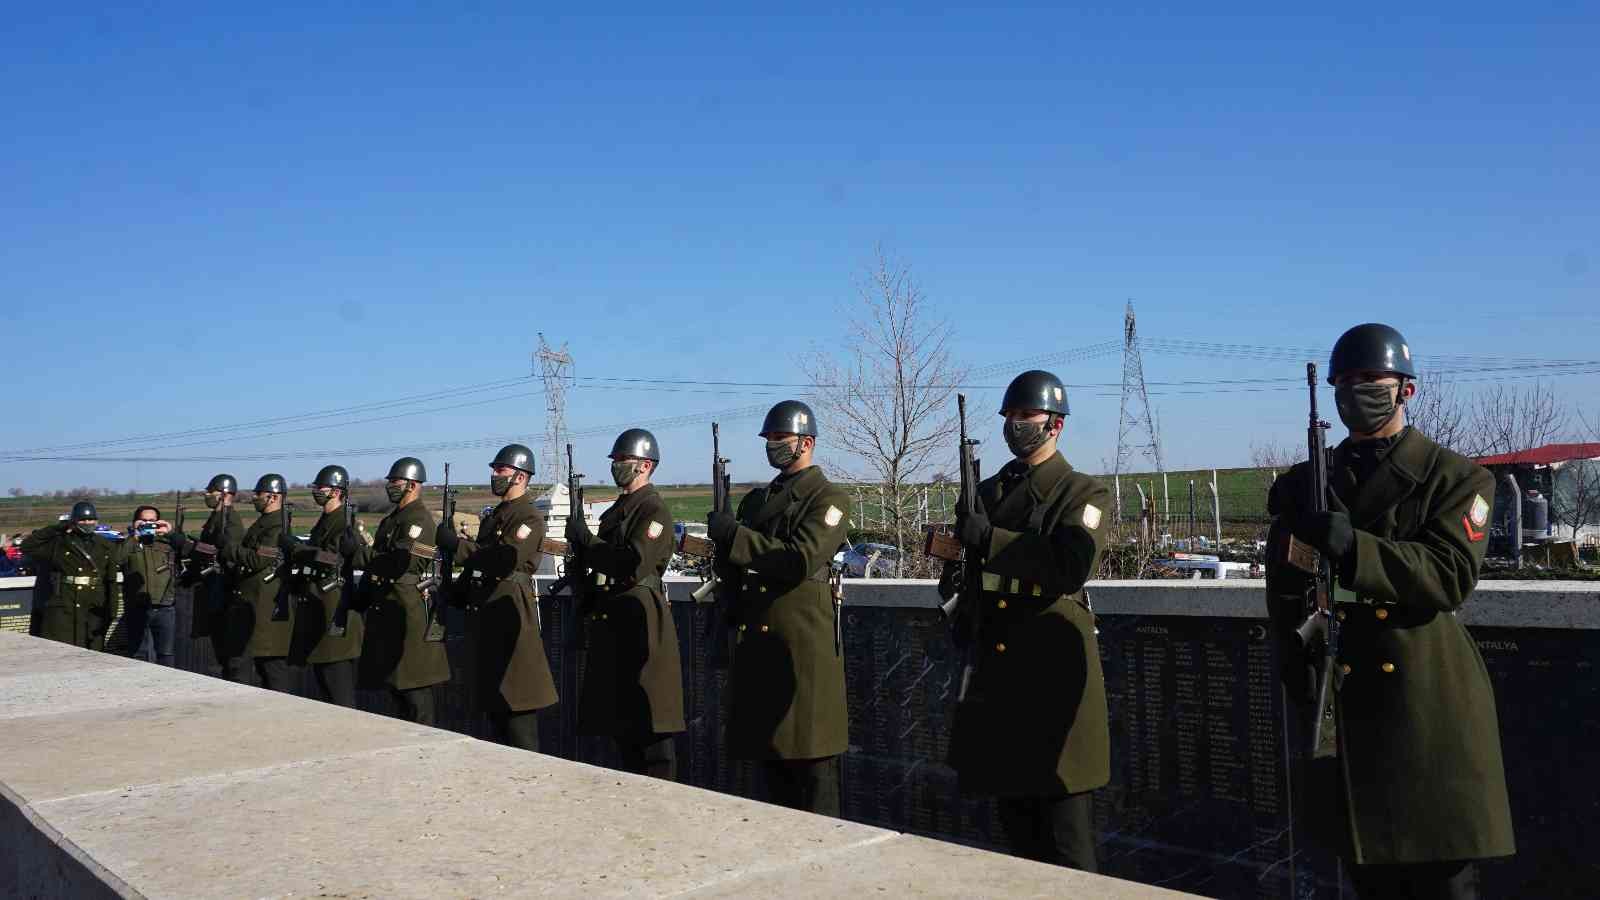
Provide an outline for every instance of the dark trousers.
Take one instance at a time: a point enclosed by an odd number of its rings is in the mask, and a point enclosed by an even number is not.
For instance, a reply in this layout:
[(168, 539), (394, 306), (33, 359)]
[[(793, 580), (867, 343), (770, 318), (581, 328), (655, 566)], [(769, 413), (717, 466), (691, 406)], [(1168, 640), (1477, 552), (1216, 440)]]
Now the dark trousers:
[(356, 708), (356, 660), (352, 659), (328, 663), (313, 663), (314, 677), (324, 699), (328, 702), (350, 708)]
[[(247, 658), (240, 656), (219, 656), (217, 658), (220, 671), (220, 677), (233, 682), (242, 683), (248, 683)], [(217, 641), (213, 638), (213, 650), (216, 651)]]
[(433, 685), (406, 690), (391, 689), (391, 694), (399, 707), (401, 718), (421, 725), (434, 726), (436, 721)]
[(256, 673), (261, 686), (271, 690), (288, 693), (294, 690), (295, 673), (288, 664), (285, 657), (273, 657), (271, 658), (257, 658), (253, 660)]
[(762, 763), (767, 786), (768, 802), (795, 809), (836, 817), (840, 815), (840, 761), (838, 755), (816, 759), (798, 760), (769, 760)]
[(539, 730), (536, 710), (521, 712), (490, 712), (489, 717), (493, 741), (504, 745), (535, 752), (539, 750)]
[(128, 611), (124, 625), (129, 631), (131, 655), (137, 658), (167, 666), (173, 666), (175, 661), (176, 613), (175, 605), (134, 607)]
[(1092, 795), (1089, 791), (1057, 797), (1031, 797), (999, 798), (998, 803), (999, 818), (1015, 856), (1097, 873)]
[(622, 768), (626, 771), (670, 781), (676, 781), (676, 761), (674, 736), (652, 735), (641, 740), (617, 739), (617, 748), (622, 760)]
[(1476, 900), (1479, 896), (1477, 868), (1470, 860), (1436, 863), (1366, 865), (1351, 865), (1349, 869), (1351, 881), (1360, 900)]

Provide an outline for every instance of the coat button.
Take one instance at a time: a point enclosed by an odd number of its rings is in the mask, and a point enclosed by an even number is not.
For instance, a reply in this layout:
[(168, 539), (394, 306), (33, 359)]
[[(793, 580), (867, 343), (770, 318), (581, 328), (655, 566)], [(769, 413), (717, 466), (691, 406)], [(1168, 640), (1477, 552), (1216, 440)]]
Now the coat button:
[(770, 631), (770, 627), (768, 625), (762, 624), (759, 629), (762, 633), (766, 633)]
[(1007, 602), (1002, 599), (997, 601), (997, 608), (1002, 609), (1007, 608)]
[(1350, 674), (1353, 668), (1348, 664), (1342, 664), (1340, 668), (1342, 673), (1346, 675)]
[(1006, 652), (1006, 646), (1003, 642), (1001, 643), (997, 643), (995, 648), (997, 652), (1002, 653)]
[(1391, 673), (1395, 671), (1395, 665), (1391, 662), (1384, 662), (1381, 666), (1382, 671), (1385, 673)]
[(758, 587), (758, 592), (763, 593), (767, 593), (767, 587), (763, 585)]
[(1346, 618), (1346, 612), (1342, 610), (1337, 612), (1336, 616), (1339, 621), (1344, 621)]
[(742, 633), (742, 632), (746, 631), (746, 626), (741, 623), (738, 627), (738, 631)]
[(1389, 615), (1389, 611), (1385, 608), (1380, 607), (1375, 610), (1375, 617), (1379, 620), (1386, 620)]

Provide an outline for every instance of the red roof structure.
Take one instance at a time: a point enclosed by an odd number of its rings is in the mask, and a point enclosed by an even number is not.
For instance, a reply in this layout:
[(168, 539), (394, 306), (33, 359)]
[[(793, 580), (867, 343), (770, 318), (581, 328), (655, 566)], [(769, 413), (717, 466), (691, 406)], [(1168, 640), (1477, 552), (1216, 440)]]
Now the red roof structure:
[(1577, 460), (1600, 459), (1600, 441), (1586, 443), (1557, 443), (1515, 452), (1477, 458), (1476, 462), (1482, 466), (1501, 465), (1548, 465)]

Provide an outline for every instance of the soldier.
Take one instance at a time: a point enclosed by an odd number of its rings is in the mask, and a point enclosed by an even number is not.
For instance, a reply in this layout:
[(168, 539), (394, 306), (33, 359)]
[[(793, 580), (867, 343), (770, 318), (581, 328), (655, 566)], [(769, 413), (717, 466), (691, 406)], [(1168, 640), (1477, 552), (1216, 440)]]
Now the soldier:
[(176, 627), (175, 602), (180, 560), (185, 549), (183, 536), (176, 534), (155, 506), (143, 505), (136, 509), (126, 540), (118, 546), (117, 569), (121, 575), (124, 604), (124, 627), (129, 635), (128, 646), (129, 655), (167, 666), (174, 666)]
[(1476, 861), (1515, 853), (1493, 690), (1475, 642), (1455, 615), (1476, 585), (1485, 548), (1494, 483), (1490, 472), (1436, 443), (1406, 423), (1406, 403), (1416, 394), (1416, 371), (1406, 339), (1387, 324), (1364, 324), (1346, 331), (1334, 345), (1329, 367), (1338, 413), (1350, 435), (1334, 450), (1328, 472), (1328, 512), (1310, 512), (1309, 464), (1299, 463), (1271, 487), (1268, 511), (1276, 516), (1269, 537), (1267, 604), (1286, 664), (1284, 674), (1290, 695), (1312, 706), (1315, 664), (1294, 638), (1306, 610), (1307, 576), (1286, 562), (1290, 537), (1319, 551), (1331, 562), (1335, 581), (1330, 599), (1343, 628), (1331, 707), (1337, 757), (1312, 760), (1305, 773), (1307, 802), (1322, 812), (1311, 821), (1325, 823), (1319, 838), (1351, 863), (1351, 877), (1361, 897), (1477, 897)]
[(418, 499), (427, 475), (421, 460), (405, 456), (394, 463), (387, 476), (386, 495), (397, 507), (380, 521), (369, 552), (361, 561), (365, 572), (360, 598), (365, 632), (358, 667), (358, 685), (369, 688), (388, 686), (406, 720), (432, 726), (436, 722), (433, 686), (450, 680), (451, 673), (444, 642), (429, 639), (430, 607), (419, 585), (434, 564), (435, 547), (426, 540), (435, 533), (435, 518)]
[(229, 635), (227, 612), (231, 578), (219, 557), (218, 550), (231, 535), (243, 534), (244, 526), (234, 506), (237, 484), (232, 474), (217, 474), (209, 481), (204, 494), (204, 502), (211, 512), (203, 526), (198, 540), (190, 541), (181, 533), (175, 536), (182, 542), (186, 564), (183, 574), (183, 583), (194, 588), (191, 622), (191, 638), (209, 637), (219, 670), (213, 673), (232, 681), (244, 681), (240, 655), (244, 642)]
[(848, 497), (812, 463), (818, 433), (815, 417), (806, 403), (790, 400), (778, 403), (768, 413), (761, 429), (769, 464), (780, 472), (767, 487), (752, 491), (741, 500), (737, 512), (713, 509), (708, 518), (708, 535), (738, 582), (725, 588), (731, 592), (730, 624), (734, 627), (727, 740), (730, 758), (761, 760), (771, 802), (827, 815), (839, 815), (839, 758), (849, 742), (838, 596), (832, 588), (830, 559), (846, 538)]
[(981, 564), (980, 595), (963, 602), (954, 628), (959, 641), (972, 635), (972, 615), (980, 624), (972, 652), (975, 664), (965, 698), (957, 704), (950, 753), (962, 791), (997, 796), (1000, 821), (1015, 855), (1092, 872), (1097, 870), (1091, 792), (1109, 782), (1109, 729), (1103, 675), (1085, 583), (1095, 573), (1104, 542), (1101, 520), (1111, 498), (1099, 481), (1073, 470), (1057, 448), (1069, 410), (1064, 385), (1051, 373), (1033, 369), (1012, 379), (1001, 402), (1005, 441), (1014, 458), (979, 484), (974, 514), (957, 516), (957, 531), (970, 559)]
[(230, 529), (219, 548), (219, 555), (232, 577), (226, 631), (235, 646), (252, 659), (259, 683), (270, 690), (292, 692), (295, 674), (287, 660), (293, 628), (293, 607), (289, 594), (289, 561), (300, 544), (284, 528), (283, 504), (287, 502), (287, 483), (280, 474), (261, 475), (253, 490), (252, 507), (261, 515), (243, 534)]
[(21, 544), (25, 555), (48, 566), (52, 574), (51, 594), (40, 611), (36, 612), (33, 630), (35, 636), (97, 650), (103, 648), (105, 634), (112, 620), (115, 567), (118, 551), (109, 539), (96, 533), (99, 518), (94, 504), (86, 500), (75, 503), (66, 520), (34, 531)]
[(598, 536), (591, 531), (581, 512), (567, 516), (566, 539), (581, 550), (582, 563), (592, 575), (586, 595), (587, 657), (578, 712), (578, 732), (614, 738), (625, 770), (675, 781), (676, 765), (673, 735), (685, 730), (680, 657), (675, 623), (661, 578), (673, 553), (674, 537), (671, 514), (650, 479), (660, 459), (658, 442), (650, 431), (634, 428), (620, 434), (611, 448), (611, 476), (621, 495), (601, 516)]
[(329, 465), (319, 470), (313, 482), (313, 500), (323, 511), (312, 529), (307, 544), (295, 552), (292, 591), (297, 598), (294, 640), (290, 658), (310, 664), (318, 687), (327, 701), (353, 709), (356, 704), (356, 665), (361, 653), (364, 632), (362, 615), (352, 610), (350, 600), (355, 561), (367, 548), (354, 522), (348, 496), (349, 474), (343, 466)]
[(535, 508), (527, 489), (534, 467), (531, 450), (517, 443), (502, 447), (490, 464), (492, 494), (503, 499), (481, 522), (476, 538), (454, 532), (450, 523), (441, 523), (436, 533), (440, 548), (461, 558), (465, 582), (459, 587), (471, 617), (470, 629), (479, 701), (488, 712), (494, 740), (507, 745), (537, 752), (539, 740), (536, 712), (557, 702), (557, 694), (542, 642), (537, 595), (533, 577), (538, 565), (545, 532), (545, 515)]

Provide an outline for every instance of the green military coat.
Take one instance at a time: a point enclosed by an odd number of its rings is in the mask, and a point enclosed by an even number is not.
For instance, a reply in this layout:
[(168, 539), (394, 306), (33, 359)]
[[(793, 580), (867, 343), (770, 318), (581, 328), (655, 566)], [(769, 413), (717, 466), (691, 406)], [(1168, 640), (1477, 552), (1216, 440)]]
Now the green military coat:
[(36, 530), (23, 540), (21, 551), (30, 558), (44, 562), (51, 570), (52, 590), (42, 609), (34, 614), (36, 636), (92, 649), (101, 649), (113, 615), (113, 597), (118, 549), (114, 543), (100, 535), (81, 535), (65, 522)]
[(1106, 536), (1102, 520), (1112, 501), (1107, 490), (1094, 478), (1075, 472), (1059, 452), (1034, 467), (1016, 460), (979, 484), (978, 501), (994, 528), (982, 562), (981, 593), (958, 621), (958, 628), (978, 614), (980, 629), (972, 651), (976, 663), (966, 698), (956, 706), (950, 757), (964, 791), (1002, 796), (1057, 796), (1100, 788), (1109, 781), (1109, 725), (1104, 683), (1093, 616), (1083, 586), (1095, 573)]
[(194, 587), (191, 637), (211, 637), (218, 658), (237, 655), (244, 642), (243, 638), (230, 641), (227, 636), (227, 610), (232, 578), (218, 557), (218, 549), (226, 543), (230, 534), (242, 534), (244, 527), (234, 505), (213, 509), (203, 525), (198, 539), (185, 544), (186, 565), (183, 574), (183, 583)]
[(586, 623), (587, 656), (578, 712), (579, 733), (643, 739), (653, 735), (685, 731), (681, 661), (675, 623), (661, 578), (675, 549), (672, 516), (653, 484), (639, 490), (620, 496), (601, 516), (598, 534), (583, 550), (583, 563), (592, 574)]
[[(1347, 440), (1336, 451), (1329, 475), (1331, 487), (1349, 509), (1356, 536), (1354, 553), (1339, 566), (1335, 598), (1343, 632), (1335, 699), (1338, 761), (1312, 765), (1305, 793), (1335, 828), (1323, 836), (1360, 864), (1412, 863), (1501, 857), (1515, 852), (1494, 696), (1490, 679), (1474, 640), (1455, 615), (1475, 587), (1485, 547), (1495, 483), (1488, 471), (1409, 428), (1359, 485), (1350, 462), (1352, 443)], [(1309, 464), (1302, 463), (1277, 480), (1271, 491), (1268, 511), (1277, 516), (1269, 542), (1267, 602), (1283, 655), (1298, 653), (1291, 631), (1305, 617), (1306, 576), (1281, 561), (1290, 519), (1308, 502)]]
[(534, 507), (532, 495), (526, 492), (515, 499), (503, 501), (482, 520), (476, 540), (461, 539), (456, 555), (461, 558), (469, 612), (474, 665), (480, 700), (489, 711), (520, 712), (541, 709), (555, 704), (558, 698), (541, 633), (537, 594), (532, 577), (538, 566), (546, 527), (544, 514)]
[(232, 575), (228, 634), (232, 637), (246, 637), (240, 652), (256, 659), (282, 658), (288, 655), (293, 628), (293, 604), (288, 596), (289, 568), (278, 543), (283, 530), (281, 512), (262, 513), (242, 535), (230, 529), (223, 544), (219, 546), (219, 554)]
[(117, 567), (121, 576), (122, 592), (125, 610), (141, 607), (172, 606), (175, 601), (179, 560), (170, 535), (155, 538), (147, 544), (131, 535), (118, 546)]
[(727, 564), (738, 571), (731, 611), (735, 629), (730, 680), (727, 738), (730, 757), (745, 759), (815, 759), (841, 754), (849, 743), (840, 612), (828, 578), (831, 558), (846, 539), (849, 498), (814, 465), (744, 496), (736, 513), (741, 524), (727, 552)]
[(428, 610), (419, 584), (434, 564), (436, 526), (434, 517), (419, 500), (396, 508), (380, 521), (371, 546), (357, 562), (364, 568), (364, 582), (361, 594), (365, 617), (363, 642), (358, 667), (358, 684), (366, 689), (390, 686), (398, 690), (409, 690), (446, 682), (452, 676), (444, 642), (426, 640)]
[[(352, 561), (340, 556), (339, 550), (345, 531), (345, 509), (341, 506), (337, 511), (323, 513), (313, 527), (305, 547), (295, 555), (292, 588), (296, 598), (295, 640), (291, 657), (313, 664), (323, 664), (358, 659), (361, 654), (364, 631), (363, 616), (352, 608), (346, 611), (346, 627), (343, 635), (329, 635), (329, 627), (334, 619), (346, 587), (345, 579), (353, 567)], [(358, 557), (365, 549), (359, 530), (354, 530), (358, 543)]]

